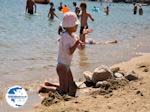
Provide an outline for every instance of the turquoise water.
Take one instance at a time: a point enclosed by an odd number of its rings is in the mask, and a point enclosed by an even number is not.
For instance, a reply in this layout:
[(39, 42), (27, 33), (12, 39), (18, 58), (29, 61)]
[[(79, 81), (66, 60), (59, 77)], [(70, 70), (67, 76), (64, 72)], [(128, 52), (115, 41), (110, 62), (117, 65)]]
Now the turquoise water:
[[(49, 21), (47, 16), (49, 8), (49, 5), (37, 5), (37, 14), (31, 15), (25, 14), (25, 10), (26, 0), (0, 0), (0, 76), (1, 74), (0, 81), (6, 83), (8, 82), (23, 81), (42, 80), (49, 77), (53, 77), (57, 76), (55, 71), (57, 55), (57, 38), (60, 38), (57, 34), (57, 30), (58, 26), (62, 19), (62, 14), (56, 9), (56, 13), (59, 17), (59, 19), (55, 18), (53, 21)], [(150, 30), (150, 6), (143, 6), (144, 14), (143, 16), (135, 15), (132, 14), (132, 4), (110, 4), (110, 15), (106, 16), (103, 12), (103, 7), (107, 5), (106, 3), (102, 6), (97, 2), (87, 2), (88, 6), (88, 12), (90, 12), (95, 19), (94, 23), (89, 20), (89, 27), (95, 30), (94, 32), (87, 36), (97, 41), (103, 41), (116, 39), (120, 42), (115, 45), (87, 45), (85, 50), (76, 52), (72, 63), (72, 70), (77, 80), (82, 77), (81, 74), (84, 70), (93, 70), (97, 66), (102, 64), (111, 65), (111, 64), (125, 60), (132, 56), (136, 56), (136, 52), (149, 52), (149, 47), (150, 38), (149, 40)], [(65, 4), (67, 4), (73, 11), (74, 9), (72, 5), (73, 0), (64, 0)], [(92, 12), (92, 9), (94, 6), (99, 7), (101, 11), (97, 12)], [(53, 0), (57, 9), (59, 5), (59, 0)], [(78, 0), (78, 5), (80, 2)]]

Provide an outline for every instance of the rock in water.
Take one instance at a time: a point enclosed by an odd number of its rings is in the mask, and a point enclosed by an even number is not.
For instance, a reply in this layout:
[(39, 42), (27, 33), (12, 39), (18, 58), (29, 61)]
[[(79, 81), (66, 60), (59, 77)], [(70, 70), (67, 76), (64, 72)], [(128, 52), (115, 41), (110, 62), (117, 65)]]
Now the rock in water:
[(112, 74), (108, 67), (102, 66), (99, 67), (95, 69), (93, 74), (92, 76), (92, 80), (95, 84), (96, 83), (99, 81), (103, 81), (111, 78), (112, 76)]

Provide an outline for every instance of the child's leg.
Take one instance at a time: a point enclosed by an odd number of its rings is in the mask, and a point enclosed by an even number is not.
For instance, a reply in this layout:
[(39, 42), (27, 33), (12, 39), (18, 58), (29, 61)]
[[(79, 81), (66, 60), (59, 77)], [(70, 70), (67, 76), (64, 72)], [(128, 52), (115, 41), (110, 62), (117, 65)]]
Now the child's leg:
[(85, 42), (85, 34), (80, 34), (80, 39), (84, 44)]
[(77, 88), (77, 87), (73, 79), (73, 76), (71, 71), (69, 67), (68, 73), (67, 71), (68, 78), (68, 82), (69, 90), (68, 95), (71, 96), (75, 97), (76, 92)]
[(45, 81), (44, 84), (46, 86), (48, 86), (57, 87), (58, 89), (59, 85), (53, 84), (47, 81)]
[(48, 93), (49, 91), (54, 92), (56, 91), (56, 87), (52, 87), (43, 85), (40, 85), (40, 87), (38, 91), (38, 93)]
[(83, 33), (84, 27), (81, 26), (80, 31), (80, 40), (83, 42), (85, 42), (85, 38), (84, 40), (85, 36)]
[(56, 71), (57, 69), (57, 73), (59, 77), (59, 81), (60, 85), (58, 89), (58, 90), (61, 94), (65, 94), (68, 93), (68, 89), (67, 80), (67, 67), (66, 69), (65, 65), (61, 64), (58, 64), (57, 67)]

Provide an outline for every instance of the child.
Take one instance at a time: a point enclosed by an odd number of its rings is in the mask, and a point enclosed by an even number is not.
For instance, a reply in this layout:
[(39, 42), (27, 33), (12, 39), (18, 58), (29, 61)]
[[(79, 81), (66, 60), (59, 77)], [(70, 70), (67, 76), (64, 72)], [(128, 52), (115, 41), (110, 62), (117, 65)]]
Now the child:
[(105, 9), (104, 7), (104, 13), (105, 11), (106, 15), (109, 15), (109, 7), (108, 5)]
[(73, 6), (75, 7), (75, 12), (78, 18), (79, 18), (80, 11), (79, 7), (78, 7), (76, 2), (73, 2)]
[(68, 13), (65, 13), (63, 18), (62, 27), (66, 30), (60, 34), (61, 36), (61, 37), (58, 42), (59, 42), (59, 46), (58, 57), (57, 59), (58, 63), (56, 69), (57, 73), (59, 77), (59, 86), (55, 84), (50, 84), (52, 83), (46, 82), (43, 84), (45, 85), (40, 87), (39, 93), (43, 92), (54, 91), (55, 91), (55, 87), (57, 91), (60, 95), (64, 95), (67, 94), (67, 95), (75, 97), (77, 87), (73, 79), (72, 73), (70, 69), (71, 59), (72, 61), (73, 54), (78, 46), (83, 45), (83, 43), (79, 40), (77, 35), (73, 34), (77, 31), (77, 27), (79, 23), (79, 22), (75, 13), (71, 12), (66, 12)]
[(86, 3), (81, 3), (80, 6), (82, 12), (81, 17), (81, 22), (80, 35), (80, 40), (85, 43), (85, 34), (83, 33), (84, 29), (88, 29), (88, 24), (87, 23), (89, 17), (93, 22), (94, 20), (91, 15), (92, 14), (90, 14), (86, 12), (86, 7), (87, 9)]
[(49, 19), (53, 20), (55, 15), (57, 18), (57, 14), (56, 16), (55, 11), (54, 5), (51, 1), (50, 6), (52, 7), (50, 7), (48, 15)]
[(63, 7), (62, 4), (63, 6), (62, 2), (60, 2), (60, 6), (58, 8), (59, 11), (61, 11)]
[(68, 94), (70, 96), (75, 96), (76, 91), (77, 87), (73, 79), (72, 73), (70, 69), (71, 59), (72, 61), (73, 54), (78, 46), (83, 44), (77, 37), (77, 35), (73, 34), (77, 31), (77, 27), (79, 23), (77, 17), (75, 13), (71, 12), (67, 12), (66, 14), (65, 12), (63, 19), (62, 26), (65, 30), (65, 32), (61, 34), (61, 38), (59, 40), (59, 48), (58, 57), (57, 61), (58, 61), (57, 67), (56, 69), (59, 77), (59, 81), (60, 85), (58, 89), (58, 92), (61, 94)]
[(135, 15), (137, 12), (137, 7), (136, 3), (133, 3), (133, 14)]
[[(34, 0), (27, 0), (27, 2), (26, 2), (26, 12), (28, 12), (29, 14), (33, 14), (34, 12), (33, 12), (34, 11), (34, 7), (35, 7), (35, 13), (36, 13), (36, 4), (35, 3)], [(33, 7), (33, 6), (35, 6)]]
[(143, 10), (141, 4), (139, 7), (139, 15), (143, 15)]

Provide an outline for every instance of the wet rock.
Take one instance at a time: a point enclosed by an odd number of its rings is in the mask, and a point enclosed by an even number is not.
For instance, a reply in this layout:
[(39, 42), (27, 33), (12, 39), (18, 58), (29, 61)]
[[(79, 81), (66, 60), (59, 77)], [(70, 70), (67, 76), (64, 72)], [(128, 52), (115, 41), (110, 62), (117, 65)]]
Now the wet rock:
[(118, 73), (114, 73), (114, 77), (117, 78), (124, 78), (124, 75), (122, 73), (116, 72)]
[(126, 75), (125, 78), (130, 81), (137, 80), (138, 80), (138, 77), (134, 75), (136, 74), (131, 74), (133, 73)]
[(84, 82), (86, 86), (87, 87), (94, 87), (96, 83), (86, 81)]
[(110, 70), (114, 73), (118, 72), (120, 69), (119, 67), (111, 67)]
[(85, 71), (84, 73), (83, 71), (83, 74), (87, 82), (92, 82), (92, 75), (94, 74), (89, 71)]
[(92, 77), (92, 81), (95, 83), (97, 83), (99, 81), (103, 81), (111, 78), (112, 76), (112, 74), (108, 67), (101, 66), (95, 69)]

